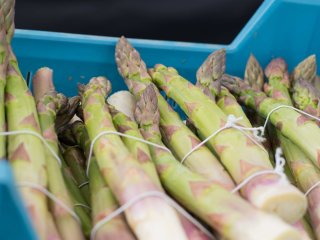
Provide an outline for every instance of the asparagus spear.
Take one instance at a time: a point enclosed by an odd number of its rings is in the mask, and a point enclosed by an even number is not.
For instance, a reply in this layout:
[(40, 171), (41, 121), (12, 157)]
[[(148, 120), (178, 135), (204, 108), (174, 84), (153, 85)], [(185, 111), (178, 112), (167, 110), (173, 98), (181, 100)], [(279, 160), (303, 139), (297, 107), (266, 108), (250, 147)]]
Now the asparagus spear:
[(12, 39), (14, 34), (15, 26), (14, 22), (15, 12), (14, 8), (15, 6), (15, 0), (1, 0), (0, 2), (3, 7), (4, 10), (3, 11), (5, 19), (6, 33), (8, 42), (11, 42)]
[[(45, 67), (38, 70), (34, 76), (33, 81), (33, 90), (36, 96), (40, 98), (47, 92), (51, 92), (55, 90), (52, 77), (52, 71), (48, 68)], [(64, 181), (69, 193), (73, 204), (77, 204), (88, 205), (88, 204), (81, 194), (79, 189), (69, 167), (66, 164), (62, 156), (59, 151), (60, 159), (62, 160), (62, 164), (61, 168), (63, 176)], [(89, 215), (89, 209), (78, 206), (75, 207), (75, 211), (81, 221), (81, 225), (84, 233), (87, 237), (90, 234), (91, 226)], [(59, 99), (64, 101), (63, 107), (64, 111), (69, 106), (65, 97)], [(55, 148), (57, 147), (57, 142), (54, 142)], [(54, 118), (50, 120), (54, 122)], [(54, 132), (54, 126), (53, 129)]]
[(70, 194), (70, 196), (74, 205), (74, 210), (78, 217), (80, 218), (81, 224), (82, 229), (85, 235), (85, 236), (89, 236), (92, 228), (91, 220), (89, 216), (91, 210), (83, 206), (89, 206), (89, 205), (84, 198), (81, 193), (72, 174), (70, 169), (64, 161), (63, 157), (59, 157), (62, 158), (62, 171), (64, 180)]
[(66, 162), (70, 168), (75, 179), (79, 187), (82, 194), (88, 203), (89, 201), (90, 203), (90, 192), (89, 185), (84, 183), (88, 182), (88, 179), (85, 172), (85, 157), (80, 149), (76, 146), (70, 146), (72, 147), (67, 147), (63, 154), (63, 156)]
[[(104, 217), (108, 215), (119, 207), (117, 202), (114, 197), (113, 193), (104, 180), (99, 170), (96, 159), (93, 154), (91, 161), (89, 176), (91, 190), (92, 214), (93, 223), (96, 224)], [(122, 214), (112, 220), (106, 224), (102, 225), (96, 235), (96, 239), (135, 239), (125, 220)], [(72, 131), (78, 144), (82, 149), (87, 159), (89, 155), (91, 142), (89, 138), (88, 134), (83, 122), (79, 121), (74, 121), (71, 126)]]
[[(6, 131), (5, 116), (5, 96), (6, 74), (8, 62), (7, 55), (7, 50), (6, 34), (4, 18), (4, 12), (5, 10), (3, 4), (1, 4), (0, 15), (0, 53), (2, 57), (1, 56), (0, 65), (0, 131), (2, 132)], [(6, 137), (4, 136), (0, 136), (0, 160), (6, 158), (7, 153), (6, 152)]]
[[(148, 146), (144, 143), (128, 138), (124, 137), (122, 140), (128, 149), (139, 162), (152, 181), (156, 185), (160, 188), (162, 188), (156, 169), (152, 161)], [(112, 117), (113, 123), (115, 127), (119, 132), (132, 136), (142, 139), (143, 138), (140, 133), (137, 126), (136, 122), (132, 121), (127, 115), (122, 112), (118, 111), (114, 106), (109, 106), (109, 110)], [(126, 105), (132, 105), (127, 103)]]
[[(57, 137), (54, 127), (56, 115), (66, 102), (66, 98), (63, 96), (54, 92), (48, 92), (37, 102), (37, 107), (39, 119), (44, 138), (54, 151), (58, 154), (59, 152)], [(50, 151), (46, 148), (46, 162), (48, 177), (48, 186), (50, 191), (54, 195), (72, 210), (73, 205), (71, 200), (61, 172), (59, 164)], [(68, 212), (56, 203), (52, 203), (52, 210), (59, 232), (64, 239), (84, 239), (80, 226), (76, 219)]]
[[(100, 220), (107, 216), (118, 208), (118, 205), (109, 187), (104, 183), (104, 179), (100, 173), (99, 168), (97, 164), (95, 158), (94, 161), (91, 161), (89, 175), (92, 176), (91, 179), (90, 186), (94, 194), (91, 195), (92, 199), (93, 207), (92, 218), (93, 216), (93, 224), (97, 224)], [(95, 239), (99, 240), (108, 239), (113, 240), (111, 239), (131, 240), (135, 239), (133, 235), (127, 225), (123, 216), (115, 218), (110, 222), (102, 226), (97, 233)]]
[[(280, 130), (282, 134), (288, 138), (300, 148), (315, 165), (320, 166), (318, 162), (320, 154), (320, 131), (317, 125), (312, 121), (308, 119), (294, 110), (286, 108), (280, 108), (271, 114), (270, 118), (270, 122)], [(280, 101), (267, 97), (265, 93), (254, 90), (241, 80), (225, 75), (222, 79), (222, 84), (226, 86), (229, 90), (239, 97), (239, 100), (249, 107), (256, 110), (261, 116), (266, 117), (270, 111), (284, 104)]]
[[(156, 147), (150, 146), (151, 152), (160, 176), (161, 180), (167, 191), (189, 210), (200, 218), (213, 228), (223, 237), (231, 240), (235, 239), (239, 240), (244, 239), (248, 240), (253, 239), (266, 239), (270, 240), (275, 239), (300, 239), (299, 234), (288, 225), (276, 217), (263, 212), (254, 208), (238, 196), (231, 193), (217, 184), (204, 178), (197, 174), (192, 172), (185, 167), (179, 164), (171, 153)], [(151, 86), (145, 90), (137, 104), (135, 115), (143, 136), (147, 140), (157, 144), (162, 145), (161, 136), (158, 125), (159, 123), (159, 114), (157, 104), (157, 99), (154, 90)], [(254, 224), (254, 228), (250, 227)]]
[[(120, 205), (125, 204), (133, 198), (141, 194), (151, 191), (159, 191), (158, 187), (154, 185), (143, 169), (140, 166), (137, 160), (131, 156), (119, 137), (115, 135), (104, 135), (98, 139), (94, 146), (94, 151), (101, 173), (115, 195)], [(137, 202), (125, 211), (125, 215), (132, 230), (139, 239), (187, 239), (175, 211), (162, 199), (155, 197), (147, 197)], [(110, 130), (115, 131), (107, 105), (105, 103), (105, 97), (109, 92), (111, 87), (109, 81), (101, 76), (90, 80), (89, 84), (84, 87), (80, 92), (82, 99), (85, 123), (91, 141), (102, 131)]]
[[(6, 80), (5, 95), (6, 95), (5, 102), (7, 125), (9, 131), (28, 130), (41, 134), (35, 103), (31, 93), (28, 88), (20, 72), (17, 61), (13, 53), (10, 45), (8, 45), (9, 62)], [(34, 136), (27, 134), (21, 134), (8, 137), (8, 157), (11, 163), (14, 174), (18, 183), (29, 182), (46, 188), (47, 183), (47, 179), (45, 167), (45, 154), (41, 140)], [(46, 225), (46, 219), (47, 209), (46, 198), (44, 194), (29, 188), (21, 188), (21, 192), (30, 216), (40, 239), (45, 239), (47, 234)]]
[[(160, 116), (160, 129), (165, 142), (174, 153), (180, 160), (195, 146), (201, 141), (198, 138), (181, 120), (179, 116), (171, 107), (161, 95), (154, 86), (157, 94)], [(123, 36), (119, 41), (116, 48), (116, 60), (118, 67), (120, 73), (124, 79), (131, 93), (138, 99), (145, 88), (150, 84), (152, 84), (150, 75), (148, 74), (145, 63), (141, 59), (139, 54)], [(203, 146), (195, 151), (184, 161), (185, 165), (193, 171), (198, 173), (230, 190), (234, 188), (234, 184), (229, 175), (207, 147)]]
[[(314, 167), (310, 160), (306, 158), (304, 154), (300, 151), (298, 147), (291, 143), (291, 141), (284, 137), (280, 138), (281, 146), (283, 150), (292, 172), (296, 182), (298, 184), (299, 188), (306, 192), (316, 183), (320, 181), (320, 173), (318, 169)], [(320, 216), (318, 211), (320, 202), (319, 203), (320, 189), (316, 188), (307, 196), (309, 205), (308, 208), (312, 226), (317, 239), (320, 239)]]
[[(273, 98), (284, 104), (288, 105), (292, 105), (289, 92), (289, 85), (287, 66), (284, 60), (280, 58), (278, 58), (271, 61), (266, 68), (265, 72), (268, 79), (268, 83), (265, 83), (264, 86), (266, 92), (268, 96)], [(287, 140), (286, 141), (282, 140), (284, 138), (279, 130), (275, 130), (275, 132), (282, 148), (289, 148), (296, 147), (291, 141)], [(308, 235), (307, 231), (304, 230), (304, 225), (301, 221), (297, 221), (294, 225), (304, 237), (305, 239)], [(289, 179), (292, 178), (292, 174), (291, 174), (289, 169), (287, 168), (285, 173), (289, 174)], [(305, 160), (307, 158), (299, 149), (295, 150), (300, 152), (299, 156), (304, 156)], [(285, 155), (289, 163), (289, 167), (291, 165), (290, 156)], [(255, 79), (252, 79), (251, 84), (255, 81)], [(254, 88), (254, 90), (259, 90), (258, 88)], [(257, 67), (259, 63), (257, 61)], [(310, 237), (306, 238), (310, 240)]]

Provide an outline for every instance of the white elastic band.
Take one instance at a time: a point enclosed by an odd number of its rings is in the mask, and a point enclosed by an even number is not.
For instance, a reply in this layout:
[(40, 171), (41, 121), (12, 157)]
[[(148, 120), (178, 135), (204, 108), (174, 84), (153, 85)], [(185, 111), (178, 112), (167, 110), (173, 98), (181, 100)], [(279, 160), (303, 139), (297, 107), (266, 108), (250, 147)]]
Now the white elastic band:
[(78, 186), (78, 188), (82, 188), (84, 186), (89, 184), (89, 181), (86, 181), (82, 183)]
[(320, 181), (318, 182), (313, 185), (305, 192), (305, 196), (308, 196), (315, 188), (319, 187), (320, 183)]
[(276, 150), (275, 157), (275, 168), (272, 170), (265, 170), (254, 173), (244, 180), (233, 189), (232, 192), (233, 193), (237, 192), (242, 188), (255, 177), (267, 174), (276, 174), (280, 176), (281, 178), (281, 180), (279, 181), (287, 182), (287, 178), (284, 172), (285, 160), (282, 156), (282, 150), (279, 146)]
[(62, 163), (62, 162), (60, 158), (52, 148), (43, 137), (39, 133), (29, 130), (16, 130), (18, 131), (14, 131), (0, 132), (0, 136), (7, 136), (14, 135), (27, 134), (32, 135), (38, 137), (52, 154), (54, 157), (58, 162), (61, 167)]
[(90, 236), (90, 240), (94, 240), (98, 230), (102, 226), (121, 214), (130, 207), (142, 199), (146, 198), (147, 197), (158, 197), (162, 199), (168, 203), (174, 208), (182, 215), (197, 227), (205, 234), (211, 239), (215, 240), (215, 237), (192, 216), (178, 204), (173, 200), (163, 193), (158, 191), (149, 191), (144, 193), (143, 193), (136, 196), (120, 207), (111, 213), (101, 220), (96, 223), (92, 229)]
[(105, 135), (110, 135), (110, 134), (128, 138), (144, 143), (158, 148), (162, 149), (171, 153), (171, 152), (167, 147), (150, 142), (141, 138), (136, 137), (122, 133), (114, 131), (102, 131), (92, 140), (90, 145), (89, 156), (88, 156), (86, 172), (87, 176), (89, 176), (89, 170), (92, 156), (93, 152), (93, 147), (96, 141), (101, 137)]
[(72, 206), (74, 207), (81, 207), (85, 208), (89, 210), (91, 210), (91, 207), (88, 206), (84, 204), (80, 203), (77, 203)]
[(277, 110), (281, 108), (287, 108), (292, 109), (298, 112), (311, 118), (320, 122), (320, 118), (314, 116), (308, 113), (296, 108), (292, 106), (286, 105), (281, 105), (277, 107), (276, 107), (269, 112), (267, 116), (261, 132), (262, 136), (264, 135), (266, 127), (272, 113)]
[[(237, 125), (237, 122), (241, 120), (242, 118), (243, 117), (237, 118), (236, 119), (234, 115), (228, 115), (227, 121), (225, 125), (219, 129), (214, 132), (204, 140), (194, 147), (184, 156), (180, 162), (181, 162), (182, 165), (186, 159), (195, 151), (202, 146), (212, 138), (216, 136), (219, 133), (226, 129), (233, 128), (238, 130), (244, 134), (252, 141), (257, 145), (263, 150), (266, 152), (265, 148), (258, 142), (266, 140), (260, 136), (259, 131), (261, 131), (261, 127), (254, 128), (256, 127), (250, 128), (244, 127)], [(258, 140), (255, 139), (246, 132), (245, 133), (246, 130), (251, 131), (253, 131), (254, 135), (257, 139)]]
[(78, 221), (79, 224), (81, 224), (81, 222), (79, 218), (75, 212), (71, 209), (63, 202), (55, 196), (45, 188), (37, 184), (29, 182), (23, 181), (24, 182), (20, 182), (16, 185), (19, 187), (26, 187), (35, 189), (43, 193), (44, 194), (54, 202), (57, 204), (69, 213), (74, 219)]

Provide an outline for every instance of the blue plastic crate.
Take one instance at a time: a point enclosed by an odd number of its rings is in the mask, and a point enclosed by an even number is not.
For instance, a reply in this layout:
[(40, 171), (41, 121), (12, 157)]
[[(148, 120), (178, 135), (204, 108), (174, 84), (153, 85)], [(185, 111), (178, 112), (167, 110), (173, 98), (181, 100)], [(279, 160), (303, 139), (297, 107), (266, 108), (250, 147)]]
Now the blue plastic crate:
[[(287, 61), (290, 69), (309, 54), (320, 56), (320, 0), (266, 0), (235, 39), (230, 45), (221, 45), (178, 42), (130, 39), (131, 43), (137, 48), (146, 62), (150, 67), (157, 63), (161, 63), (177, 68), (181, 75), (194, 82), (197, 68), (211, 52), (222, 47), (227, 48), (227, 72), (234, 75), (243, 76), (245, 65), (250, 53), (254, 53), (258, 60), (265, 66), (271, 58), (279, 56), (284, 57)], [(48, 66), (54, 69), (54, 79), (57, 90), (70, 96), (76, 94), (78, 82), (86, 83), (92, 76), (105, 75), (112, 81), (114, 91), (127, 88), (118, 74), (114, 59), (114, 50), (117, 38), (46, 32), (22, 30), (16, 30), (13, 46), (19, 60), (22, 73), (30, 78), (39, 67)], [(17, 239), (35, 239), (34, 234), (17, 193), (10, 168), (6, 162), (0, 162), (0, 238), (13, 240)]]

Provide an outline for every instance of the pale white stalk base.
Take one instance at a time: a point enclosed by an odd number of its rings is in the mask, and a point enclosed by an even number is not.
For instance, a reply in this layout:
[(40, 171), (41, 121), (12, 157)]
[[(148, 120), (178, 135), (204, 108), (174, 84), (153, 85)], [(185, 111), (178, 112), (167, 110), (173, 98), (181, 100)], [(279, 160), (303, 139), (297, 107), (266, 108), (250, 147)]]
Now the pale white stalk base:
[(131, 228), (134, 232), (139, 240), (181, 240), (186, 240), (188, 239), (180, 222), (177, 214), (164, 200), (153, 197), (147, 198), (149, 199), (142, 200), (135, 204), (126, 211), (126, 217)]
[(307, 209), (307, 200), (303, 193), (296, 188), (292, 185), (288, 184), (281, 184), (280, 182), (276, 188), (275, 185), (271, 185), (261, 186), (257, 187), (255, 192), (256, 193), (252, 192), (252, 197), (250, 200), (252, 204), (258, 208), (263, 210), (274, 214), (279, 216), (285, 221), (292, 224), (296, 222), (301, 219), (304, 215)]
[(136, 101), (134, 96), (128, 91), (119, 91), (115, 93), (108, 97), (107, 101), (110, 105), (114, 106), (117, 110), (125, 114), (133, 120), (134, 120), (134, 113), (136, 106)]
[[(240, 224), (235, 224), (232, 229), (232, 236), (228, 240), (302, 240), (302, 237), (298, 231), (288, 224), (283, 221), (277, 217), (269, 214), (264, 213), (260, 213), (261, 214), (260, 218), (255, 218), (247, 221), (242, 221), (238, 223)], [(262, 221), (258, 220), (261, 219)]]

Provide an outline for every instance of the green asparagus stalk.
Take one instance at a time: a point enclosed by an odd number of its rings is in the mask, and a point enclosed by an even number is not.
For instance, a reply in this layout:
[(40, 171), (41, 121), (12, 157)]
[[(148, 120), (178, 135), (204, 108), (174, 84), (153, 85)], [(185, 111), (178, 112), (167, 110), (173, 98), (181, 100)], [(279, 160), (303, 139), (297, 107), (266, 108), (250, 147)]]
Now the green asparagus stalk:
[[(90, 233), (91, 229), (91, 222), (88, 214), (90, 213), (89, 209), (82, 206), (88, 206), (89, 205), (83, 197), (73, 176), (70, 169), (66, 164), (62, 156), (59, 151), (60, 159), (62, 160), (62, 164), (61, 168), (63, 176), (64, 181), (74, 205), (74, 209), (76, 213), (80, 219), (83, 232), (87, 237)], [(52, 71), (48, 68), (42, 68), (35, 73), (33, 80), (33, 89), (36, 96), (42, 96), (45, 92), (49, 92), (54, 90), (54, 86), (52, 76)], [(68, 106), (66, 98), (62, 98), (64, 99), (64, 110)], [(76, 204), (81, 204), (81, 206), (76, 206)]]
[[(138, 160), (144, 170), (148, 175), (155, 185), (156, 185), (160, 188), (162, 188), (156, 169), (152, 161), (148, 146), (144, 143), (129, 138), (123, 137), (122, 140), (127, 148), (133, 154), (134, 158)], [(113, 123), (116, 129), (120, 132), (137, 138), (144, 139), (139, 131), (137, 124), (133, 121), (127, 115), (122, 112), (118, 111), (114, 106), (109, 106), (109, 110), (112, 117)], [(129, 102), (125, 105), (131, 105)]]
[[(23, 78), (20, 72), (17, 61), (9, 44), (8, 47), (9, 61), (7, 73), (5, 92), (5, 107), (8, 131), (29, 130), (41, 134), (37, 113), (36, 106), (34, 99)], [(8, 159), (10, 160), (17, 183), (30, 182), (40, 186), (46, 188), (47, 183), (45, 155), (44, 149), (41, 140), (33, 135), (25, 134), (20, 134), (8, 137)], [(25, 187), (20, 189), (31, 219), (40, 239), (46, 239), (47, 233), (47, 227), (46, 220), (47, 208), (46, 196), (41, 192)]]
[[(256, 209), (238, 196), (231, 193), (219, 185), (202, 177), (197, 174), (192, 172), (182, 165), (179, 164), (171, 153), (156, 147), (150, 146), (151, 152), (162, 182), (165, 187), (170, 194), (185, 207), (204, 221), (213, 228), (224, 238), (228, 239), (247, 240), (259, 238), (261, 240), (266, 239), (270, 240), (275, 239), (300, 239), (299, 234), (288, 225), (275, 216), (268, 214)], [(154, 88), (150, 86), (145, 90), (137, 104), (137, 108), (135, 114), (138, 124), (145, 139), (154, 143), (164, 146), (161, 140), (161, 136), (158, 125), (160, 120)], [(256, 226), (253, 228), (248, 226)]]
[[(93, 224), (97, 224), (101, 220), (119, 207), (119, 206), (111, 190), (106, 183), (103, 178), (99, 170), (96, 159), (92, 154), (90, 167), (89, 172), (89, 180), (91, 191), (92, 214)], [(123, 214), (111, 220), (111, 221), (106, 224), (102, 225), (97, 233), (96, 238), (97, 240), (102, 239), (135, 239), (125, 220)], [(82, 121), (75, 121), (71, 126), (72, 131), (78, 144), (82, 149), (87, 159), (89, 155), (91, 142), (88, 135), (87, 131)]]
[(84, 183), (88, 182), (89, 181), (85, 172), (85, 157), (79, 147), (75, 146), (70, 146), (72, 147), (66, 147), (68, 148), (64, 151), (63, 156), (66, 162), (70, 168), (75, 179), (79, 187), (82, 194), (88, 203), (89, 201), (90, 203), (90, 192), (89, 185)]
[[(0, 15), (0, 53), (2, 57), (0, 61), (0, 132), (2, 132), (6, 131), (5, 116), (5, 95), (6, 75), (8, 62), (7, 55), (7, 51), (6, 34), (4, 18), (4, 9), (3, 4), (1, 4)], [(0, 160), (5, 159), (7, 154), (6, 151), (6, 137), (4, 136), (0, 136)]]
[[(281, 140), (281, 146), (283, 150), (286, 157), (287, 162), (288, 162), (296, 182), (298, 184), (299, 188), (306, 192), (316, 183), (320, 181), (320, 173), (318, 169), (314, 167), (310, 160), (306, 158), (304, 154), (300, 151), (298, 147), (291, 143), (291, 141), (284, 137), (281, 137), (280, 142)], [(308, 194), (308, 212), (310, 216), (313, 229), (317, 239), (320, 239), (320, 216), (318, 211), (320, 203), (319, 201), (320, 197), (320, 189), (316, 187), (313, 191)]]
[[(265, 71), (268, 79), (268, 83), (265, 83), (264, 86), (266, 92), (268, 96), (273, 98), (284, 104), (288, 105), (292, 105), (289, 92), (289, 85), (287, 66), (284, 60), (280, 58), (271, 61), (267, 67)], [(275, 130), (276, 136), (280, 142), (281, 147), (297, 147), (290, 141), (280, 141), (284, 138), (279, 130)], [(301, 220), (292, 225), (303, 235), (305, 239), (310, 239), (308, 234), (304, 227), (302, 220)], [(286, 166), (286, 173), (289, 178), (293, 178), (292, 174), (290, 173), (290, 169)], [(257, 79), (251, 79), (248, 85), (253, 85), (254, 81), (260, 81)], [(256, 60), (256, 68), (260, 65)], [(252, 88), (255, 90), (259, 90), (259, 88)], [(300, 155), (304, 155), (301, 152)], [(299, 149), (298, 151), (302, 152)], [(290, 166), (290, 160), (289, 163)]]
[[(41, 128), (45, 139), (52, 149), (53, 149), (57, 155), (59, 151), (57, 136), (54, 130), (56, 114), (65, 103), (66, 105), (66, 98), (63, 96), (54, 92), (48, 92), (38, 101), (37, 106), (38, 114)], [(45, 152), (48, 177), (48, 185), (50, 192), (71, 209), (73, 209), (73, 205), (63, 178), (58, 161), (54, 157), (50, 151), (47, 148)], [(59, 231), (63, 239), (84, 239), (80, 225), (73, 216), (58, 204), (53, 202), (52, 205), (52, 211)]]
[[(195, 146), (201, 142), (196, 135), (182, 122), (179, 116), (171, 107), (154, 86), (157, 94), (160, 116), (160, 129), (162, 133), (163, 139), (168, 146), (180, 160)], [(145, 88), (152, 83), (151, 78), (147, 71), (145, 63), (142, 60), (139, 54), (123, 36), (119, 41), (116, 48), (116, 60), (120, 74), (122, 75), (131, 93), (138, 99)], [(228, 174), (216, 158), (207, 147), (202, 146), (187, 157), (184, 162), (187, 167), (193, 171), (200, 174), (213, 181), (230, 190), (234, 188), (234, 183)]]
[(82, 229), (85, 236), (89, 236), (91, 231), (92, 227), (90, 216), (90, 209), (89, 209), (83, 206), (87, 206), (89, 207), (89, 203), (86, 202), (80, 191), (72, 174), (70, 169), (64, 161), (64, 160), (61, 156), (62, 160), (62, 171), (65, 183), (67, 187), (70, 194), (70, 196), (74, 205), (74, 210), (78, 217), (80, 218), (81, 224)]
[[(152, 72), (152, 79), (169, 97), (174, 99), (193, 122), (203, 137), (207, 137), (214, 132), (223, 127), (227, 120), (226, 116), (217, 105), (213, 102), (196, 87), (179, 75), (175, 69), (166, 67), (162, 65), (156, 65)], [(239, 184), (253, 174), (262, 170), (273, 169), (268, 157), (268, 153), (250, 139), (243, 133), (235, 129), (230, 128), (219, 133), (208, 141), (208, 145), (212, 146), (219, 155), (222, 162), (236, 182)], [(301, 218), (304, 214), (307, 206), (305, 196), (293, 186), (289, 184), (284, 184), (280, 177), (275, 174), (266, 174), (255, 177), (246, 185), (242, 189), (242, 195), (255, 206), (266, 211), (272, 212), (280, 216), (288, 222), (294, 222)]]
[[(92, 217), (93, 215), (93, 224), (96, 224), (102, 219), (110, 214), (118, 208), (118, 205), (109, 187), (104, 183), (104, 179), (100, 173), (99, 168), (97, 164), (95, 159), (91, 162), (89, 175), (92, 176), (91, 179), (90, 186), (94, 194), (91, 195), (92, 199), (93, 207)], [(100, 240), (111, 239), (131, 240), (135, 239), (133, 235), (128, 227), (125, 222), (124, 215), (119, 217), (115, 218), (110, 222), (103, 225), (99, 230), (96, 235), (95, 239)]]
[[(288, 138), (300, 148), (315, 165), (319, 167), (320, 153), (320, 131), (317, 125), (312, 121), (308, 119), (294, 110), (287, 108), (280, 108), (271, 114), (270, 118), (270, 122), (280, 130), (282, 134)], [(267, 97), (265, 93), (251, 89), (249, 85), (238, 79), (225, 75), (222, 79), (222, 84), (226, 86), (229, 90), (239, 97), (239, 100), (249, 107), (256, 110), (258, 114), (266, 118), (269, 112), (277, 107), (284, 105), (281, 101), (270, 98)]]
[[(132, 156), (124, 145), (119, 136), (113, 135), (104, 135), (97, 140), (94, 146), (94, 153), (97, 159), (100, 171), (103, 177), (115, 195), (120, 205), (125, 204), (133, 198), (141, 194), (151, 191), (159, 191), (159, 188), (153, 184), (149, 177), (141, 167), (137, 160)], [(147, 197), (137, 202), (125, 211), (126, 218), (132, 230), (139, 239), (187, 239), (176, 213), (163, 199), (156, 197)], [(80, 91), (83, 107), (85, 123), (91, 141), (102, 131), (115, 131), (107, 105), (105, 103), (105, 97), (109, 92), (111, 87), (109, 81), (102, 77), (98, 77), (90, 80), (89, 84), (84, 87)]]

